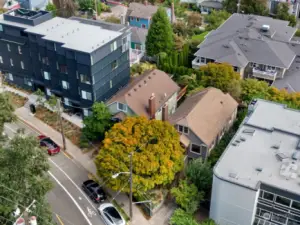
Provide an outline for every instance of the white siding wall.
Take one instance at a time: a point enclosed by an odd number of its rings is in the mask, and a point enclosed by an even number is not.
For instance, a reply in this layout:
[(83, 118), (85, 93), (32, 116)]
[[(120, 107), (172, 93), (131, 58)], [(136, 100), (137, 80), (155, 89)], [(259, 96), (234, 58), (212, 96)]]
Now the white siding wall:
[[(169, 115), (171, 115), (175, 112), (177, 105), (177, 97), (178, 93), (177, 92), (173, 94), (166, 103), (168, 104), (168, 107)], [(161, 120), (162, 118), (162, 106), (161, 109), (158, 110), (155, 115), (155, 119), (157, 120)]]
[(210, 217), (219, 225), (252, 225), (254, 218), (257, 198), (258, 196), (258, 192), (253, 190), (248, 189), (222, 180), (213, 175), (213, 183), (211, 203), (210, 210)]

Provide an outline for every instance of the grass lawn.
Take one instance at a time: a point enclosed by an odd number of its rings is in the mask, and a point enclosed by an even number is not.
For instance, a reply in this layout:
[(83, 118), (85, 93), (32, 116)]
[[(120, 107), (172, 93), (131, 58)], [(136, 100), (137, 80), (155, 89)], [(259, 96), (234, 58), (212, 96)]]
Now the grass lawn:
[(198, 40), (202, 42), (204, 39), (204, 38), (208, 33), (208, 31), (206, 31), (202, 33), (201, 34), (192, 36), (192, 40)]

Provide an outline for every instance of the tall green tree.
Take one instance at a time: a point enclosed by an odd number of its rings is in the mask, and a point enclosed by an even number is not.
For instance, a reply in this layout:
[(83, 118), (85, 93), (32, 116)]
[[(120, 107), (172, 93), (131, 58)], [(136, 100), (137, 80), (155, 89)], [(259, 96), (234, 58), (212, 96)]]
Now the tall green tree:
[(264, 81), (260, 81), (256, 79), (246, 79), (241, 81), (241, 100), (246, 101), (244, 102), (248, 103), (254, 98), (260, 98), (264, 99), (267, 94), (269, 87), (268, 83)]
[(105, 132), (110, 128), (112, 124), (111, 119), (112, 116), (109, 110), (103, 102), (96, 102), (92, 107), (92, 114), (89, 116), (84, 118), (83, 123), (84, 124), (84, 128), (82, 129), (83, 135), (87, 138), (92, 141), (97, 140), (102, 140), (104, 137)]
[(9, 97), (8, 95), (4, 93), (0, 93), (0, 136), (3, 132), (4, 127), (4, 123), (8, 123), (13, 121), (16, 118), (14, 114), (13, 115), (14, 109), (14, 108), (10, 101)]
[(153, 15), (151, 24), (148, 33), (146, 40), (146, 49), (147, 55), (152, 56), (154, 56), (161, 52), (163, 52), (170, 53), (173, 49), (174, 45), (174, 41), (172, 28), (168, 17), (165, 9), (161, 7), (160, 7), (154, 15)]
[(16, 136), (6, 145), (0, 147), (0, 169), (1, 173), (0, 180), (0, 206), (0, 224), (7, 224), (4, 219), (14, 221), (13, 214), (17, 206), (21, 211), (25, 211), (24, 206), (26, 207), (34, 200), (38, 201), (31, 209), (30, 215), (34, 215), (37, 216), (38, 224), (52, 224), (52, 214), (46, 200), (46, 193), (50, 191), (52, 187), (52, 183), (49, 178), (47, 172), (50, 169), (47, 156), (45, 149), (41, 149), (37, 140), (35, 137), (26, 137)]
[(52, 13), (53, 17), (55, 17), (57, 13), (57, 9), (55, 5), (49, 2), (46, 6), (46, 11), (48, 11)]
[(201, 82), (204, 87), (214, 87), (220, 89), (225, 92), (229, 92), (229, 91), (231, 87), (231, 83), (235, 80), (240, 80), (240, 75), (234, 71), (232, 66), (228, 64), (225, 63), (221, 64), (211, 63), (206, 64), (208, 65), (202, 66), (200, 68), (201, 73), (202, 71)]
[(112, 174), (129, 171), (130, 163), (129, 153), (133, 152), (133, 190), (136, 194), (137, 190), (146, 191), (152, 189), (157, 185), (164, 185), (173, 181), (175, 174), (183, 169), (183, 165), (184, 149), (180, 146), (179, 135), (173, 126), (166, 122), (155, 120), (149, 120), (144, 117), (127, 117), (123, 122), (115, 124), (106, 134), (103, 142), (103, 146), (100, 150), (95, 160), (98, 175), (107, 181), (107, 186), (115, 190), (122, 190), (129, 193), (128, 174), (123, 174), (115, 179), (111, 178)]
[(230, 17), (230, 13), (224, 10), (220, 10), (220, 11), (213, 10), (211, 13), (205, 16), (205, 22), (207, 22), (208, 23), (207, 30), (212, 30), (216, 29), (226, 20)]
[(249, 14), (262, 15), (264, 16), (268, 15), (269, 11), (267, 6), (268, 0), (241, 0), (241, 5), (240, 9), (242, 13)]
[(190, 183), (186, 180), (180, 180), (179, 186), (171, 189), (171, 193), (175, 198), (177, 204), (187, 212), (191, 214), (193, 214), (198, 208), (201, 200), (203, 200), (204, 192), (199, 192), (196, 186), (192, 183)]
[(275, 18), (288, 21), (291, 23), (289, 25), (293, 27), (296, 25), (297, 21), (296, 22), (296, 17), (293, 15), (289, 14), (289, 4), (286, 2), (281, 2), (277, 4), (275, 15), (276, 14)]
[(206, 195), (210, 193), (212, 185), (212, 174), (213, 174), (211, 166), (209, 162), (205, 162), (200, 158), (191, 161), (188, 165), (185, 172), (188, 179), (197, 187), (199, 191), (203, 191)]
[(230, 13), (236, 13), (237, 11), (237, 1), (235, 0), (226, 0), (222, 2), (224, 10), (225, 10)]
[(79, 0), (78, 2), (79, 8), (80, 10), (85, 11), (93, 10), (95, 8), (95, 4), (93, 0)]

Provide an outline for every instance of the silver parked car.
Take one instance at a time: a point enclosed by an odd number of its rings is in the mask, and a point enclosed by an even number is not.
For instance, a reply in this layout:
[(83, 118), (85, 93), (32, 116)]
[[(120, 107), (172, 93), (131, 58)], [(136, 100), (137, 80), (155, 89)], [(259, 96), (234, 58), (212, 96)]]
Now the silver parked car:
[(118, 211), (114, 206), (113, 204), (109, 203), (103, 203), (105, 204), (101, 204), (98, 209), (99, 211), (99, 212), (107, 225), (125, 225), (126, 223), (122, 216), (121, 215)]

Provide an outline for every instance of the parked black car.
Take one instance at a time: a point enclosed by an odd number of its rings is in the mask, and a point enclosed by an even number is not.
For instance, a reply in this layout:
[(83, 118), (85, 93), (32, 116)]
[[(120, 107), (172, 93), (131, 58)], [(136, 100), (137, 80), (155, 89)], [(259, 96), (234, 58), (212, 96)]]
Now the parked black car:
[(95, 203), (99, 203), (104, 201), (105, 199), (106, 201), (106, 195), (102, 188), (99, 185), (99, 184), (92, 180), (88, 180), (84, 182), (83, 181), (82, 187), (83, 189), (87, 194)]

